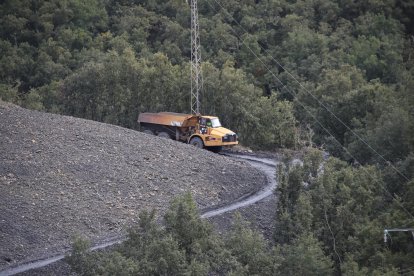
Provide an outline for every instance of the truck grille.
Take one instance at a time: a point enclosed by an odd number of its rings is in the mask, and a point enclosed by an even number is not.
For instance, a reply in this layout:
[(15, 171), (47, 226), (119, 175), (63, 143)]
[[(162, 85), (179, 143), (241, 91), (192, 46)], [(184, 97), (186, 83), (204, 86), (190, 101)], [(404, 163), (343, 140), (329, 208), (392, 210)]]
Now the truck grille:
[(236, 142), (237, 140), (237, 136), (236, 134), (230, 135), (228, 134), (223, 137), (222, 138), (222, 142)]

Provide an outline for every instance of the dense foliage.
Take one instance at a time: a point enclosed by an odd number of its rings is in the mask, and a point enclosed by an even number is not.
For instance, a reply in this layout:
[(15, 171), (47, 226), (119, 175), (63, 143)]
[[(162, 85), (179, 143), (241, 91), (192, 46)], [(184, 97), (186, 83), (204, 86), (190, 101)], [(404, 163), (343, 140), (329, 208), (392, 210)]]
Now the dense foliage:
[[(140, 215), (139, 226), (130, 230), (128, 240), (110, 252), (90, 252), (88, 242), (78, 238), (73, 245), (73, 252), (65, 259), (76, 272), (82, 275), (235, 275), (295, 275), (312, 271), (318, 275), (328, 275), (333, 272), (332, 261), (324, 255), (320, 243), (311, 235), (303, 236), (291, 245), (287, 245), (272, 247), (268, 245), (260, 234), (252, 231), (240, 216), (236, 216), (233, 228), (225, 237), (218, 236), (212, 229), (210, 224), (199, 217), (195, 203), (188, 193), (174, 200), (171, 205), (170, 209), (164, 217), (165, 227), (161, 228), (154, 220), (154, 213), (142, 212)], [(297, 262), (305, 262), (300, 267)]]
[[(223, 124), (239, 133), (243, 144), (260, 149), (291, 148), (316, 144), (338, 158), (327, 161), (323, 173), (317, 173), (321, 159), (313, 152), (303, 167), (280, 167), (278, 219), (275, 237), (277, 247), (271, 254), (260, 239), (243, 227), (231, 238), (233, 247), (215, 237), (206, 239), (204, 235), (214, 235), (210, 228), (200, 223), (202, 235), (195, 237), (197, 246), (192, 242), (183, 247), (178, 227), (173, 214), (169, 218), (171, 224), (164, 230), (157, 229), (148, 215), (135, 243), (145, 255), (134, 256), (124, 251), (113, 254), (112, 261), (102, 261), (110, 270), (121, 264), (141, 273), (156, 269), (161, 274), (171, 272), (165, 268), (190, 274), (205, 271), (224, 271), (239, 274), (270, 274), (276, 271), (282, 274), (304, 274), (308, 269), (322, 274), (339, 273), (357, 275), (404, 272), (413, 266), (413, 244), (405, 235), (393, 237), (393, 243), (386, 248), (380, 239), (384, 227), (413, 227), (414, 200), (414, 2), (409, 0), (371, 0), (363, 1), (341, 0), (199, 0), (204, 88), (202, 98), (202, 113), (219, 115)], [(148, 111), (190, 112), (189, 60), (190, 56), (190, 9), (185, 0), (0, 0), (0, 98), (29, 108), (80, 117), (135, 128), (138, 113)], [(153, 252), (163, 246), (169, 248), (163, 261), (154, 259)], [(139, 238), (144, 232), (153, 237), (148, 244), (140, 244)], [(267, 263), (267, 271), (260, 270), (255, 261)], [(170, 268), (170, 257), (181, 266)], [(247, 257), (244, 249), (259, 253)], [(294, 262), (309, 265), (295, 266)]]
[(312, 149), (306, 156), (303, 165), (291, 165), (287, 163), (279, 167), (279, 184), (276, 192), (279, 197), (277, 208), (277, 215), (274, 239), (278, 244), (293, 244), (302, 237), (311, 235), (320, 242), (325, 255), (333, 261), (335, 274), (352, 275), (399, 275), (399, 272), (411, 273), (414, 265), (414, 243), (410, 232), (393, 232), (387, 237), (388, 243), (384, 244), (383, 231), (387, 228), (394, 228), (398, 225), (405, 226), (413, 226), (413, 218), (410, 214), (414, 212), (413, 182), (400, 185), (399, 190), (404, 195), (402, 198), (390, 193), (390, 188), (384, 181), (384, 176), (379, 169), (372, 166), (353, 167), (333, 157), (323, 162), (321, 152)]

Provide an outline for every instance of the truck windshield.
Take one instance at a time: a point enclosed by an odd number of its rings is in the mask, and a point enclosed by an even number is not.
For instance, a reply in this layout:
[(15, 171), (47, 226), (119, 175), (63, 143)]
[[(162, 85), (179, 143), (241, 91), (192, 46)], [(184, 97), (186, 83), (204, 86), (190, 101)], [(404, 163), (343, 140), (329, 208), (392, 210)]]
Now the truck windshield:
[(221, 124), (218, 118), (213, 118), (211, 119), (212, 127), (214, 128), (221, 127)]

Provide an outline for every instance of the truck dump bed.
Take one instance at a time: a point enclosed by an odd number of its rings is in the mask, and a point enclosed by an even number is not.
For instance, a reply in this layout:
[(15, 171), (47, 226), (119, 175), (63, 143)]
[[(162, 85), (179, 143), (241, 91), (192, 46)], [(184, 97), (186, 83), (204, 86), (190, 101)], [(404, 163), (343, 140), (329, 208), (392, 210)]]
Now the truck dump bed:
[(138, 123), (143, 123), (156, 124), (161, 125), (168, 126), (187, 127), (193, 124), (197, 121), (197, 116), (189, 114), (176, 113), (168, 112), (161, 112), (159, 113), (141, 113), (138, 118)]

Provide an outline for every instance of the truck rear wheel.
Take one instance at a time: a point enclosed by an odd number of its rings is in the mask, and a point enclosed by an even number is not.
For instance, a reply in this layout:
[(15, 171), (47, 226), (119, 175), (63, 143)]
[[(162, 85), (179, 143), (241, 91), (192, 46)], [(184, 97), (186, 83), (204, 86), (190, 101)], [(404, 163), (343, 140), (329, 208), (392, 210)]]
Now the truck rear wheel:
[(146, 129), (142, 131), (143, 133), (151, 135), (155, 135), (154, 134), (151, 130), (147, 129)]
[(158, 136), (162, 138), (171, 139), (170, 135), (168, 133), (164, 132), (160, 132), (159, 131)]
[(202, 149), (204, 146), (202, 139), (198, 137), (195, 137), (190, 140), (190, 144), (199, 148)]

